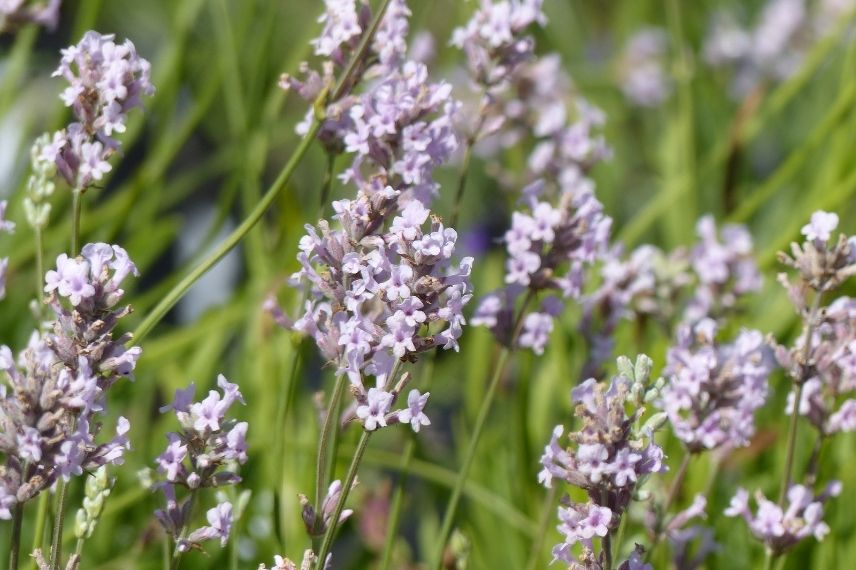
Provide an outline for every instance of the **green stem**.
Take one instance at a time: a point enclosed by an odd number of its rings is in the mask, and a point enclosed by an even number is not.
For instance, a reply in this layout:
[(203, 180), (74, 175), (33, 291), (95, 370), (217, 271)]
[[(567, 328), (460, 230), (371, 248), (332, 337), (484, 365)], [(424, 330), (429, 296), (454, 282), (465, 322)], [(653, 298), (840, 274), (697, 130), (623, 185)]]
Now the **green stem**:
[(347, 473), (339, 499), (337, 502), (328, 527), (324, 535), (318, 554), (318, 559), (317, 568), (320, 570), (324, 568), (324, 561), (330, 550), (340, 517), (354, 481), (360, 464), (369, 442), (371, 436), (374, 432), (363, 430), (358, 444)]
[(315, 120), (291, 157), (277, 178), (245, 220), (213, 251), (183, 278), (152, 310), (139, 325), (133, 335), (134, 342), (138, 342), (150, 332), (154, 327), (183, 296), (191, 288), (194, 283), (206, 273), (240, 242), (243, 238), (258, 222), (274, 201), (279, 193), (285, 186), (310, 147), (320, 127), (320, 122)]
[(479, 442), (495, 397), (499, 383), (504, 374), (507, 362), (522, 327), (524, 315), (529, 304), (534, 297), (534, 292), (529, 290), (518, 315), (508, 346), (504, 346), (500, 351), (488, 389), (478, 413), (473, 433), (467, 448), (463, 464), (457, 478), (445, 511), (443, 520), (435, 551), (428, 568), (440, 570), (442, 562), (446, 541), (451, 531), (459, 501), (477, 450)]
[[(320, 514), (325, 492), (328, 482), (328, 469), (330, 456), (329, 451), (331, 439), (338, 423), (338, 414), (339, 404), (345, 391), (347, 380), (346, 375), (342, 374), (337, 377), (320, 436), (316, 465), (316, 484), (315, 507), (316, 514)], [(313, 530), (313, 535), (317, 534), (318, 529), (317, 524), (321, 521), (316, 521), (316, 526)]]
[(23, 517), (23, 503), (16, 502), (13, 512), (12, 526), (10, 542), (10, 549), (9, 566), (10, 570), (18, 570), (21, 532)]
[(539, 568), (540, 556), (546, 537), (549, 524), (553, 517), (553, 507), (557, 493), (557, 488), (554, 484), (549, 490), (545, 498), (539, 523), (532, 550), (531, 549), (529, 560), (526, 566), (527, 570), (536, 570)]
[[(43, 544), (45, 527), (47, 522), (50, 499), (50, 494), (46, 492), (42, 492), (39, 496), (33, 541), (31, 552), (42, 548)], [(30, 570), (37, 570), (37, 564), (35, 559), (31, 559), (30, 566)]]
[(478, 140), (487, 117), (487, 110), (488, 104), (487, 93), (483, 91), (480, 105), (478, 122), (473, 132), (467, 139), (454, 203), (452, 213), (449, 224), (450, 227), (455, 227), (458, 220), (468, 179), (472, 157), (473, 147)]
[(80, 250), (80, 225), (82, 209), (82, 197), (83, 189), (75, 188), (72, 193), (72, 218), (71, 241), (71, 257), (77, 256)]
[[(138, 342), (149, 333), (194, 284), (199, 279), (240, 242), (262, 217), (288, 182), (310, 147), (322, 125), (318, 115), (322, 115), (329, 92), (323, 89), (313, 104), (317, 114), (307, 132), (277, 178), (245, 220), (210, 254), (178, 283), (144, 319), (137, 328), (133, 335), (134, 342)], [(369, 49), (374, 35), (391, 0), (384, 0), (346, 69), (333, 91), (332, 100), (336, 102), (350, 87), (350, 82)]]
[(802, 358), (802, 367), (801, 378), (797, 379), (797, 383), (789, 429), (785, 463), (778, 502), (779, 506), (784, 506), (791, 480), (793, 468), (798, 427), (799, 411), (803, 387), (808, 378), (810, 367), (808, 361), (811, 355), (812, 339), (816, 320), (822, 298), (822, 294), (818, 292), (813, 299), (805, 329), (805, 341)]
[(415, 441), (412, 436), (406, 444), (401, 461), (399, 479), (390, 506), (390, 515), (387, 521), (387, 526), (380, 570), (389, 570), (396, 538), (405, 489), (409, 473), (410, 466), (415, 450)]
[(318, 219), (323, 218), (327, 203), (328, 202), (334, 176), (334, 172), (336, 155), (331, 152), (327, 152), (327, 164), (321, 190), (318, 214)]
[(685, 453), (677, 473), (673, 481), (665, 502), (657, 518), (654, 531), (655, 531), (652, 541), (646, 553), (645, 558), (646, 562), (650, 560), (656, 548), (661, 541), (665, 533), (664, 528), (665, 520), (671, 507), (677, 499), (684, 482), (689, 465), (693, 455), (692, 453)]
[(766, 549), (765, 556), (765, 560), (763, 568), (765, 570), (772, 570), (775, 561), (777, 557), (773, 555), (772, 551), (770, 549)]
[(50, 570), (59, 570), (61, 563), (62, 535), (64, 520), (64, 516), (67, 499), (66, 488), (67, 484), (62, 477), (57, 482), (57, 509), (55, 516), (50, 557)]
[(34, 230), (36, 271), (35, 278), (35, 290), (36, 294), (35, 298), (40, 307), (44, 293), (43, 289), (44, 277), (44, 256), (43, 233), (41, 227), (35, 227)]
[[(196, 490), (191, 490), (188, 500), (187, 516), (184, 524), (179, 532), (178, 540), (176, 540), (171, 559), (170, 566), (170, 570), (178, 570), (183, 552), (178, 548), (182, 540), (187, 537), (188, 524), (192, 519), (196, 496)], [(166, 540), (169, 540), (168, 535)]]

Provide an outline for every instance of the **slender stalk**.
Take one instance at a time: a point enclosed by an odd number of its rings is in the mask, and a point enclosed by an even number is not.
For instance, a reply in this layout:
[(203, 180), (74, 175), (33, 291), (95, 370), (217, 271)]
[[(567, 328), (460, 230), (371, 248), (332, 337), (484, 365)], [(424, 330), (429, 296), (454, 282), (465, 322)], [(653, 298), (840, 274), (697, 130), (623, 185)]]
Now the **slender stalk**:
[[(328, 469), (330, 456), (329, 452), (331, 439), (338, 423), (338, 414), (339, 404), (345, 391), (347, 379), (343, 373), (337, 377), (320, 435), (316, 465), (316, 482), (315, 509), (316, 513), (320, 513), (326, 487), (328, 483)], [(314, 536), (319, 529), (315, 528), (312, 532)], [(318, 539), (313, 536), (313, 543)]]
[(55, 515), (52, 540), (50, 559), (50, 570), (60, 570), (62, 554), (62, 535), (64, 520), (64, 516), (67, 499), (66, 488), (67, 484), (62, 477), (57, 482), (57, 509)]
[[(41, 549), (43, 545), (44, 536), (50, 500), (50, 495), (46, 492), (42, 492), (39, 496), (32, 548), (29, 552), (33, 552), (37, 549)], [(31, 559), (30, 566), (30, 570), (37, 570), (37, 564), (35, 559)]]
[(459, 501), (477, 450), (478, 445), (494, 400), (500, 380), (504, 375), (509, 356), (519, 334), (528, 305), (535, 296), (531, 289), (525, 299), (515, 322), (515, 326), (508, 346), (503, 347), (496, 362), (492, 378), (478, 414), (472, 435), (464, 458), (464, 462), (459, 473), (446, 508), (436, 548), (428, 567), (433, 569), (440, 570), (442, 562), (446, 541), (451, 531)]
[(328, 202), (333, 180), (336, 155), (329, 151), (327, 154), (327, 168), (326, 168), (320, 195), (320, 200), (317, 218), (322, 218)]
[[(182, 540), (186, 537), (188, 529), (188, 524), (192, 519), (193, 512), (197, 493), (196, 490), (191, 490), (188, 500), (187, 516), (185, 522), (180, 531), (178, 539), (175, 544), (171, 558), (169, 569), (172, 570), (178, 570), (183, 552), (178, 547)], [(168, 535), (166, 540), (169, 540)]]
[(72, 217), (71, 240), (71, 257), (75, 256), (79, 253), (80, 247), (80, 225), (82, 209), (82, 197), (83, 189), (75, 188), (72, 193)]
[(789, 429), (785, 462), (778, 501), (779, 507), (784, 505), (792, 475), (797, 435), (800, 403), (804, 384), (808, 378), (810, 368), (808, 361), (811, 354), (812, 339), (816, 320), (822, 297), (822, 293), (816, 293), (811, 306), (806, 325), (805, 341), (802, 358), (802, 368), (801, 377), (797, 381), (796, 391)]
[(546, 537), (548, 527), (553, 515), (553, 507), (557, 493), (557, 488), (554, 484), (549, 490), (545, 498), (542, 508), (541, 518), (539, 522), (534, 544), (531, 550), (529, 560), (526, 566), (527, 570), (536, 570), (539, 568), (540, 556)]
[(36, 267), (35, 280), (35, 300), (40, 303), (44, 293), (43, 289), (44, 277), (44, 256), (43, 233), (41, 227), (35, 227), (34, 231), (35, 249), (36, 247), (35, 256)]
[(487, 115), (488, 97), (486, 92), (482, 93), (478, 122), (473, 132), (467, 139), (459, 177), (456, 194), (449, 225), (454, 228), (457, 224), (468, 179), (474, 145), (478, 140)]
[(825, 434), (819, 433), (815, 441), (806, 471), (806, 485), (810, 487), (814, 485), (816, 481), (818, 472), (820, 465), (820, 456), (821, 456), (824, 444), (827, 438)]
[(766, 570), (772, 570), (773, 568), (774, 562), (778, 557), (772, 554), (774, 553), (768, 547), (765, 552), (765, 559), (763, 569)]
[(410, 464), (415, 450), (415, 440), (412, 436), (406, 444), (402, 458), (400, 469), (399, 479), (390, 506), (390, 515), (387, 521), (387, 525), (386, 534), (380, 567), (380, 570), (389, 570), (398, 527), (405, 489), (409, 473)]
[(340, 497), (336, 504), (330, 523), (324, 535), (318, 554), (318, 559), (317, 568), (320, 570), (324, 568), (324, 561), (329, 553), (338, 523), (340, 517), (354, 481), (360, 464), (369, 442), (371, 436), (374, 432), (363, 430), (345, 479)]
[(661, 541), (665, 533), (664, 525), (666, 517), (671, 507), (676, 501), (684, 482), (693, 454), (689, 453), (685, 453), (677, 473), (673, 481), (665, 502), (658, 516), (655, 526), (655, 533), (645, 556), (645, 562), (650, 560), (656, 548)]
[(23, 519), (23, 503), (16, 502), (13, 512), (12, 525), (10, 544), (10, 549), (9, 566), (10, 570), (18, 570), (21, 532)]
[[(216, 248), (180, 281), (167, 294), (144, 319), (137, 328), (133, 336), (135, 343), (147, 335), (168, 312), (187, 292), (191, 286), (237, 245), (262, 217), (288, 182), (310, 147), (320, 129), (321, 121), (318, 115), (323, 115), (323, 108), (330, 93), (324, 89), (312, 105), (316, 110), (316, 116), (300, 143), (276, 179), (244, 221)], [(371, 45), (371, 41), (381, 22), (384, 14), (392, 0), (384, 0), (346, 69), (333, 91), (332, 100), (337, 100), (351, 87), (350, 82)]]

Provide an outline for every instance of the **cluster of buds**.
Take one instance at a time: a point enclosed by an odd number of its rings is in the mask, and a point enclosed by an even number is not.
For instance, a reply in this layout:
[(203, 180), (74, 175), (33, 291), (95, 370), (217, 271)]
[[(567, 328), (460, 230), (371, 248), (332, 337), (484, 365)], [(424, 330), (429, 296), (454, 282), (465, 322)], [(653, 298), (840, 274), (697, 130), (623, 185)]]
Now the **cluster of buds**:
[[(182, 552), (199, 547), (201, 542), (218, 538), (223, 546), (227, 542), (232, 524), (232, 503), (224, 501), (207, 511), (208, 525), (188, 532), (192, 496), (198, 489), (219, 487), (237, 484), (241, 479), (234, 470), (234, 466), (244, 464), (247, 460), (246, 436), (248, 423), (225, 418), (229, 408), (236, 402), (245, 403), (237, 385), (229, 382), (224, 376), (218, 375), (218, 386), (223, 394), (212, 389), (203, 400), (194, 403), (195, 391), (194, 383), (184, 390), (176, 390), (173, 402), (161, 408), (161, 412), (173, 411), (181, 427), (181, 431), (168, 433), (169, 446), (157, 459), (157, 470), (165, 479), (156, 485), (166, 497), (166, 508), (156, 511), (155, 515), (167, 533), (174, 538), (177, 552)], [(181, 502), (177, 497), (176, 490), (179, 486), (188, 491), (188, 497)]]
[(787, 492), (788, 505), (785, 509), (765, 498), (760, 491), (756, 492), (755, 499), (758, 506), (757, 512), (753, 514), (749, 506), (749, 492), (740, 487), (732, 499), (729, 508), (723, 513), (730, 517), (741, 517), (746, 521), (753, 536), (765, 544), (774, 556), (780, 555), (811, 535), (821, 541), (831, 530), (823, 520), (824, 512), (824, 503), (831, 498), (840, 495), (841, 484), (836, 481), (829, 484), (824, 491), (816, 495), (808, 488), (802, 485), (792, 485)]
[(49, 293), (46, 299), (55, 316), (45, 333), (34, 332), (27, 347), (15, 359), (7, 346), (0, 347), (0, 367), (6, 374), (9, 383), (0, 390), (0, 448), (6, 455), (6, 463), (0, 474), (0, 518), (9, 518), (9, 506), (25, 502), (54, 483), (60, 477), (68, 479), (107, 464), (122, 464), (125, 450), (129, 448), (127, 433), (130, 426), (125, 418), (119, 417), (116, 436), (107, 443), (99, 445), (94, 442), (102, 427), (94, 416), (105, 413), (107, 390), (121, 377), (131, 377), (141, 351), (139, 347), (126, 348), (130, 334), (113, 339), (113, 331), (119, 320), (130, 312), (130, 306), (117, 306), (123, 295), (121, 283), (130, 274), (137, 274), (136, 268), (120, 246), (98, 243), (85, 245), (79, 258), (68, 258), (65, 254), (58, 256), (56, 269), (47, 272), (45, 291)]
[[(349, 205), (337, 204), (342, 230), (332, 230), (325, 221), (320, 222), (321, 236), (309, 225), (309, 233), (302, 241), (298, 258), (304, 267), (292, 277), (295, 286), (310, 284), (312, 298), (307, 302), (305, 314), (294, 323), (284, 323), (314, 338), (323, 356), (338, 367), (338, 374), (348, 374), (358, 405), (356, 413), (368, 430), (390, 424), (390, 409), (401, 388), (392, 389), (390, 373), (396, 360), (414, 360), (419, 353), (438, 347), (456, 350), (464, 324), (463, 307), (471, 297), (469, 280), (472, 258), (464, 258), (458, 265), (452, 262), (457, 233), (434, 218), (429, 231), (423, 230), (430, 213), (419, 201), (411, 201), (383, 233), (363, 236), (363, 226), (353, 219)], [(411, 423), (415, 430), (426, 423), (421, 411), (427, 396), (411, 392), (407, 410), (395, 413), (396, 420)], [(363, 381), (365, 374), (376, 378), (375, 386), (367, 389)]]
[(85, 491), (82, 507), (77, 511), (74, 530), (77, 540), (84, 540), (91, 537), (104, 508), (106, 500), (110, 495), (116, 479), (109, 477), (106, 466), (101, 466), (86, 480)]
[(667, 414), (674, 433), (684, 444), (691, 454), (723, 447), (735, 447), (747, 445), (755, 431), (754, 412), (765, 403), (768, 392), (767, 379), (771, 371), (763, 336), (759, 331), (742, 330), (732, 344), (721, 344), (716, 341), (717, 325), (712, 319), (704, 319), (692, 327), (684, 324), (679, 331), (677, 344), (669, 349), (664, 375), (668, 380), (662, 391), (658, 404)]
[(560, 531), (565, 539), (553, 549), (554, 558), (577, 568), (571, 547), (582, 544), (581, 562), (602, 564), (605, 553), (596, 554), (593, 542), (594, 537), (604, 538), (618, 528), (622, 516), (649, 476), (666, 470), (663, 451), (653, 440), (653, 433), (666, 422), (662, 414), (655, 414), (639, 428), (638, 421), (645, 413), (644, 403), (657, 398), (662, 383), (650, 381), (651, 360), (642, 354), (633, 365), (628, 358), (619, 358), (619, 374), (607, 385), (590, 378), (572, 391), (573, 400), (578, 404), (574, 415), (583, 421), (580, 429), (567, 435), (571, 445), (567, 448), (559, 444), (565, 429), (561, 425), (556, 427), (541, 459), (543, 468), (538, 477), (546, 487), (551, 487), (557, 479), (587, 492), (589, 499), (586, 503), (575, 503), (566, 497), (559, 509)]
[[(299, 567), (292, 561), (289, 559), (279, 555), (275, 555), (273, 565), (269, 567), (264, 564), (259, 565), (258, 570), (311, 570), (317, 561), (317, 558), (311, 550), (305, 550), (302, 561)], [(326, 564), (324, 570), (328, 570), (328, 566)]]
[(0, 33), (7, 31), (14, 31), (24, 24), (33, 23), (40, 25), (52, 30), (56, 28), (58, 21), (60, 8), (62, 0), (3, 0), (0, 4)]
[(155, 89), (150, 82), (150, 63), (139, 56), (130, 40), (116, 45), (113, 35), (103, 35), (89, 30), (78, 44), (62, 50), (61, 63), (53, 75), (67, 80), (70, 84), (61, 95), (63, 102), (72, 109), (77, 121), (53, 135), (51, 142), (43, 148), (42, 158), (47, 161), (55, 163), (58, 171), (71, 187), (81, 191), (101, 180), (112, 168), (108, 160), (119, 149), (119, 143), (112, 135), (126, 131), (127, 113), (133, 108), (142, 106), (141, 95), (153, 95)]
[[(298, 495), (301, 506), (301, 514), (304, 525), (310, 537), (317, 538), (322, 538), (333, 521), (333, 515), (337, 504), (341, 496), (343, 488), (340, 480), (335, 480), (330, 484), (320, 507), (320, 512), (316, 512), (309, 499), (303, 494)], [(335, 526), (340, 525), (350, 518), (353, 513), (353, 509), (343, 509)], [(351, 490), (358, 484), (356, 478)]]

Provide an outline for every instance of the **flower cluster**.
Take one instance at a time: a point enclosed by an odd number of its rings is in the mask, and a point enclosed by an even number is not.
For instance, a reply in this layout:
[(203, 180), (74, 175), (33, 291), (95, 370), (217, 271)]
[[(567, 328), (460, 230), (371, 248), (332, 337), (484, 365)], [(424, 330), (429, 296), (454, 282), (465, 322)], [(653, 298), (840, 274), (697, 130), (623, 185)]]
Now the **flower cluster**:
[[(506, 263), (506, 287), (483, 298), (473, 318), (473, 324), (487, 326), (508, 347), (514, 340), (516, 320), (513, 315), (517, 298), (526, 291), (533, 293), (548, 290), (558, 291), (564, 298), (578, 299), (581, 294), (586, 267), (592, 264), (606, 252), (612, 220), (603, 213), (601, 205), (591, 192), (573, 193), (563, 191), (558, 208), (539, 198), (537, 189), (529, 194), (527, 207), (513, 214), (511, 227), (506, 233), (504, 239), (509, 258)], [(562, 307), (556, 298), (546, 298), (540, 313), (525, 316), (520, 345), (531, 347), (540, 353), (546, 341), (546, 335), (552, 327), (551, 319), (561, 312)]]
[(699, 220), (696, 227), (699, 242), (691, 251), (690, 260), (698, 281), (693, 297), (685, 310), (683, 321), (691, 325), (707, 317), (718, 319), (736, 308), (739, 299), (747, 294), (760, 290), (762, 282), (753, 254), (753, 242), (750, 234), (744, 226), (727, 224), (721, 228), (721, 242), (713, 216), (707, 215)]
[[(15, 223), (6, 219), (7, 200), (4, 200), (0, 202), (0, 233), (13, 233), (15, 229)], [(0, 258), (0, 299), (4, 299), (6, 292), (6, 275), (9, 259), (4, 257), (5, 258)]]
[(466, 56), (470, 75), (474, 82), (488, 90), (503, 84), (521, 63), (532, 57), (534, 46), (534, 40), (523, 33), (535, 23), (543, 25), (547, 22), (542, 10), (543, 0), (502, 0), (498, 2), (485, 0), (464, 27), (459, 27), (453, 31), (451, 43), (462, 50)]
[(775, 556), (782, 554), (804, 539), (812, 536), (821, 541), (831, 530), (823, 520), (824, 512), (824, 503), (831, 498), (840, 495), (841, 485), (838, 481), (829, 484), (823, 492), (816, 496), (810, 489), (802, 485), (792, 485), (787, 492), (788, 505), (785, 509), (765, 498), (760, 491), (756, 492), (755, 499), (758, 506), (757, 511), (754, 515), (749, 506), (749, 492), (740, 488), (732, 499), (729, 508), (723, 513), (730, 517), (743, 517), (754, 537), (763, 542)]
[(69, 85), (60, 96), (64, 104), (72, 109), (77, 121), (53, 135), (51, 143), (44, 148), (43, 155), (45, 159), (56, 163), (58, 171), (73, 188), (82, 190), (101, 180), (112, 168), (108, 160), (119, 149), (119, 143), (112, 135), (126, 131), (127, 114), (132, 108), (142, 106), (141, 95), (153, 95), (155, 89), (150, 82), (150, 63), (139, 56), (130, 40), (116, 45), (113, 35), (103, 35), (89, 30), (78, 44), (62, 50), (61, 63), (53, 75), (67, 80)]
[[(542, 469), (537, 479), (547, 487), (552, 487), (555, 478), (587, 492), (590, 500), (586, 503), (573, 503), (567, 498), (559, 509), (559, 530), (565, 539), (553, 549), (554, 559), (574, 565), (571, 549), (577, 542), (583, 545), (581, 561), (594, 559), (593, 537), (603, 538), (616, 529), (636, 490), (651, 474), (665, 471), (663, 450), (653, 441), (653, 432), (664, 423), (660, 415), (653, 416), (639, 429), (636, 421), (646, 412), (642, 404), (657, 396), (658, 384), (649, 382), (651, 359), (641, 355), (633, 366), (626, 357), (619, 360), (620, 374), (607, 385), (590, 378), (572, 391), (573, 401), (577, 403), (575, 415), (583, 421), (580, 430), (567, 434), (572, 446), (565, 448), (559, 443), (564, 431), (563, 425), (556, 427), (541, 459)], [(628, 416), (627, 406), (634, 408)]]
[(52, 30), (56, 28), (59, 17), (59, 9), (63, 0), (3, 0), (0, 4), (0, 32), (14, 30), (27, 23), (35, 23)]
[[(342, 132), (350, 123), (350, 109), (359, 99), (353, 92), (364, 78), (376, 76), (384, 77), (403, 66), (407, 49), (406, 38), (409, 31), (409, 17), (411, 13), (405, 0), (391, 0), (372, 40), (371, 48), (359, 54), (358, 49), (365, 33), (369, 30), (373, 15), (368, 3), (355, 0), (324, 0), (325, 12), (318, 19), (324, 25), (321, 34), (311, 42), (315, 55), (325, 58), (322, 63), (320, 73), (305, 62), (301, 64), (302, 80), (286, 73), (281, 76), (279, 86), (286, 91), (296, 91), (304, 100), (313, 101), (323, 94), (324, 111), (318, 137), (329, 153), (337, 154), (342, 151)], [(306, 134), (318, 110), (309, 107), (305, 118), (296, 128), (298, 134)], [(349, 69), (349, 76), (342, 78), (337, 93), (331, 93), (336, 83), (336, 73), (344, 72), (353, 57), (359, 57)]]
[[(325, 220), (319, 223), (320, 234), (311, 226), (307, 226), (308, 235), (303, 238), (298, 258), (303, 268), (291, 278), (295, 286), (309, 284), (312, 290), (304, 315), (293, 324), (294, 328), (314, 338), (323, 356), (338, 366), (338, 374), (348, 374), (358, 405), (356, 413), (368, 430), (398, 422), (410, 422), (415, 431), (428, 422), (422, 411), (428, 396), (411, 390), (407, 409), (391, 413), (391, 407), (403, 385), (392, 386), (391, 371), (396, 360), (414, 359), (420, 353), (438, 346), (456, 350), (465, 320), (462, 310), (471, 297), (469, 280), (472, 258), (465, 258), (456, 264), (452, 262), (457, 233), (434, 218), (428, 230), (424, 229), (430, 213), (419, 201), (411, 201), (382, 233), (364, 234), (372, 224), (372, 204), (359, 205), (347, 199), (335, 204), (343, 230), (333, 230)], [(375, 386), (367, 389), (363, 381), (364, 376), (375, 376)], [(387, 187), (386, 193), (393, 196), (396, 192)]]
[[(188, 504), (197, 489), (237, 484), (241, 479), (233, 469), (233, 465), (243, 465), (247, 460), (246, 436), (248, 423), (225, 418), (233, 403), (244, 401), (237, 385), (229, 382), (223, 375), (218, 375), (218, 386), (223, 394), (212, 389), (203, 400), (194, 403), (195, 389), (194, 383), (183, 390), (176, 390), (173, 402), (161, 408), (161, 412), (173, 411), (181, 427), (181, 431), (168, 433), (168, 446), (157, 459), (157, 470), (164, 479), (158, 486), (166, 497), (166, 508), (156, 511), (156, 517), (168, 534), (175, 538), (177, 552), (183, 552), (207, 540), (219, 539), (224, 546), (228, 539), (232, 523), (232, 504), (226, 500), (207, 512), (208, 525), (187, 533), (190, 522)], [(176, 497), (176, 487), (184, 487), (190, 495), (182, 504)]]
[(760, 83), (770, 81), (780, 81), (792, 75), (799, 67), (812, 43), (830, 32), (854, 5), (850, 2), (824, 1), (812, 3), (811, 10), (805, 0), (767, 0), (760, 13), (754, 26), (742, 26), (733, 13), (721, 11), (716, 13), (713, 17), (703, 50), (704, 59), (714, 67), (730, 67), (736, 70), (732, 90), (736, 96), (745, 96)]
[(732, 344), (716, 343), (717, 325), (712, 319), (704, 319), (691, 328), (685, 325), (681, 327), (676, 345), (669, 349), (664, 375), (668, 381), (662, 392), (662, 398), (658, 405), (666, 412), (675, 434), (692, 453), (728, 446), (745, 446), (754, 434), (754, 412), (765, 403), (768, 392), (767, 377), (771, 371), (762, 334), (753, 330), (742, 330)]
[(119, 417), (116, 436), (110, 442), (99, 445), (94, 442), (102, 427), (95, 417), (105, 412), (107, 390), (121, 377), (131, 377), (141, 351), (139, 347), (126, 348), (131, 335), (112, 338), (118, 320), (130, 312), (130, 306), (117, 306), (123, 295), (122, 282), (129, 274), (137, 274), (136, 268), (120, 246), (97, 243), (84, 246), (81, 257), (69, 258), (64, 254), (58, 257), (56, 269), (46, 273), (46, 301), (55, 315), (45, 332), (33, 332), (27, 347), (15, 359), (7, 346), (0, 347), (0, 367), (6, 374), (8, 385), (0, 388), (0, 448), (6, 455), (6, 464), (0, 475), (0, 518), (8, 518), (10, 506), (17, 502), (24, 502), (50, 486), (60, 477), (68, 479), (109, 463), (120, 464), (128, 445), (129, 422)]
[[(306, 495), (299, 494), (299, 498), (302, 509), (301, 515), (306, 529), (310, 537), (318, 538), (322, 537), (332, 523), (336, 505), (342, 495), (343, 487), (340, 480), (334, 480), (329, 486), (318, 512), (314, 508)], [(336, 523), (338, 526), (350, 518), (353, 513), (353, 509), (343, 509)], [(355, 479), (352, 489), (358, 484)]]
[(636, 32), (627, 42), (622, 57), (620, 73), (621, 89), (626, 97), (632, 104), (642, 107), (656, 107), (660, 105), (669, 97), (672, 88), (668, 73), (665, 67), (665, 61), (667, 42), (666, 34), (660, 28), (644, 28)]

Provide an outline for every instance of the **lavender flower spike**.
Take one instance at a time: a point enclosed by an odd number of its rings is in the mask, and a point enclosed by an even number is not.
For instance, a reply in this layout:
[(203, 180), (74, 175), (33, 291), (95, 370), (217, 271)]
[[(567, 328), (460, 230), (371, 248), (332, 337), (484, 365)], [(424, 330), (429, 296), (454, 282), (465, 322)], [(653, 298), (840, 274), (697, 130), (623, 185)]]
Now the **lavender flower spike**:
[(119, 142), (112, 137), (126, 130), (127, 112), (136, 107), (142, 107), (141, 96), (155, 93), (150, 80), (150, 63), (138, 56), (133, 44), (128, 40), (121, 44), (115, 44), (113, 35), (103, 35), (89, 30), (78, 44), (62, 50), (62, 61), (53, 76), (62, 77), (70, 83), (60, 96), (66, 106), (71, 107), (77, 121), (53, 135), (51, 143), (44, 148), (42, 158), (56, 164), (58, 171), (73, 189), (83, 190), (99, 181), (112, 169), (108, 159), (119, 149)]

